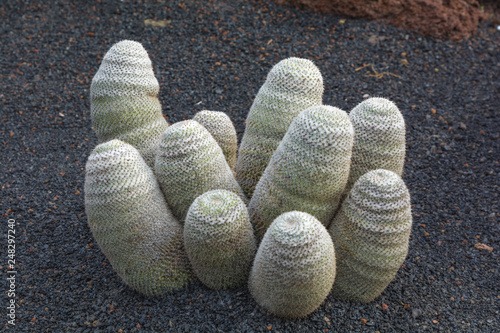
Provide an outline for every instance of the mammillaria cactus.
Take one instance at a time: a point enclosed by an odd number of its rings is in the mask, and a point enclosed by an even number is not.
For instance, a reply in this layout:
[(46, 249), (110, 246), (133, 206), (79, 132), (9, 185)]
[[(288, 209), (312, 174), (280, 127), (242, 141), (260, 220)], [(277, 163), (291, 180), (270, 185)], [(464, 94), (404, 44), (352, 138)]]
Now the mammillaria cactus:
[(191, 206), (186, 217), (184, 228), (184, 244), (191, 264), (199, 280), (211, 289), (222, 289), (238, 287), (247, 282), (256, 249), (256, 244), (252, 226), (251, 226), (245, 204), (235, 193), (224, 190), (212, 190), (198, 197)]
[(193, 277), (187, 256), (184, 250), (181, 225), (175, 218), (167, 206), (155, 177), (137, 150), (128, 144), (116, 139), (99, 145), (93, 150), (86, 165), (85, 194), (85, 207), (89, 225), (99, 246), (115, 270), (125, 283), (137, 291), (147, 295), (160, 295), (173, 289), (182, 287)]
[(335, 278), (335, 252), (331, 238), (323, 225), (315, 218), (307, 213), (292, 211), (279, 216), (270, 226), (261, 243), (254, 261), (249, 281), (249, 290), (258, 304), (267, 310), (278, 316), (283, 317), (295, 318), (307, 316), (320, 306), (329, 293)]
[(237, 134), (231, 119), (225, 113), (216, 111), (203, 110), (195, 114), (193, 120), (197, 121), (207, 129), (217, 142), (221, 148), (228, 164), (232, 170), (234, 169), (237, 157)]
[(297, 115), (308, 107), (322, 104), (323, 90), (323, 78), (318, 68), (309, 60), (298, 58), (289, 58), (281, 61), (271, 69), (264, 84), (260, 89), (252, 105), (247, 118), (245, 131), (240, 146), (235, 169), (237, 181), (249, 198), (253, 195), (253, 192), (271, 157), (281, 141), (293, 120)]
[(367, 172), (372, 170), (381, 169), (390, 170), (401, 176), (403, 171), (406, 145), (405, 142), (405, 124), (403, 116), (395, 104), (389, 100), (384, 98), (369, 98), (356, 106), (349, 114), (352, 123), (355, 131), (355, 139), (353, 149), (350, 174), (346, 192), (348, 192), (359, 178)]
[(166, 200), (176, 217), (183, 223), (189, 208), (196, 198), (208, 191), (218, 189), (224, 189), (238, 194), (246, 204), (246, 199), (231, 170), (223, 154), (222, 150), (209, 132), (200, 124), (193, 120), (186, 120), (170, 125), (163, 134), (155, 164), (155, 172)]
[(371, 171), (360, 177), (343, 203), (340, 211), (332, 222), (329, 231), (333, 240), (337, 257), (337, 275), (332, 292), (335, 297), (354, 301), (369, 302), (377, 298), (394, 278), (399, 268), (403, 263), (408, 252), (409, 238), (412, 225), (412, 219), (409, 193), (402, 179), (395, 172), (380, 169)]
[(168, 125), (162, 114), (161, 105), (158, 99), (159, 85), (154, 75), (151, 62), (146, 51), (140, 43), (128, 40), (124, 40), (112, 46), (103, 59), (99, 69), (93, 78), (90, 90), (91, 100), (91, 114), (93, 126), (100, 143), (114, 139), (119, 139), (134, 146), (141, 154), (150, 167), (154, 164), (154, 157), (156, 153), (161, 135)]
[(249, 212), (250, 218), (256, 229), (257, 234), (260, 240), (268, 227), (276, 217), (287, 211), (297, 210), (309, 213), (318, 219), (327, 228), (337, 209), (349, 176), (349, 171), (354, 135), (353, 128), (348, 116), (344, 111), (334, 107), (323, 105), (311, 107), (305, 110), (296, 117), (274, 154), (258, 184), (249, 205)]

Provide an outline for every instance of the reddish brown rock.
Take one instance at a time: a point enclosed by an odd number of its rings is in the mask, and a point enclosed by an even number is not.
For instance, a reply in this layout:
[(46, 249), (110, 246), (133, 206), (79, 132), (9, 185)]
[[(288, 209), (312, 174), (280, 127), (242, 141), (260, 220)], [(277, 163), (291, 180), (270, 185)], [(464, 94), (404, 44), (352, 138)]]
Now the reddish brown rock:
[(414, 31), (424, 35), (442, 39), (460, 40), (468, 37), (476, 32), (479, 21), (482, 17), (482, 13), (478, 0), (274, 0), (279, 4), (286, 4), (301, 8), (308, 8), (322, 13), (369, 20), (375, 20), (385, 22), (397, 27)]

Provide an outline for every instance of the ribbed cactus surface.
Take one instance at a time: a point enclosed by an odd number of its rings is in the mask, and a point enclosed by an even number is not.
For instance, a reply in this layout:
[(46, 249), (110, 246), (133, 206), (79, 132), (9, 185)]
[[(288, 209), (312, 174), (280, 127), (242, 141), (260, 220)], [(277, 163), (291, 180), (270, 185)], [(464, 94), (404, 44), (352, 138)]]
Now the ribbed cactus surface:
[(322, 104), (323, 89), (323, 78), (318, 68), (309, 60), (298, 58), (289, 58), (281, 61), (272, 68), (257, 95), (248, 114), (245, 131), (239, 149), (235, 170), (237, 180), (248, 197), (252, 196), (256, 185), (270, 160), (272, 155), (281, 141), (293, 120), (297, 115), (308, 107)]
[(350, 175), (346, 191), (350, 190), (356, 181), (367, 172), (372, 170), (381, 169), (390, 170), (401, 176), (403, 171), (406, 147), (405, 138), (405, 124), (403, 116), (395, 104), (389, 100), (384, 98), (369, 98), (356, 106), (349, 114), (352, 123), (355, 131), (355, 142), (354, 142)]
[(335, 260), (335, 252), (331, 238), (326, 229), (317, 219), (307, 213), (292, 211), (279, 216), (270, 226), (261, 243), (254, 261), (249, 281), (249, 290), (258, 304), (267, 310), (280, 317), (296, 318), (307, 316), (319, 307), (329, 293), (334, 282), (336, 269)]
[(86, 164), (85, 195), (85, 207), (89, 225), (98, 244), (114, 269), (127, 285), (139, 292), (148, 295), (160, 295), (173, 289), (182, 287), (193, 277), (183, 245), (182, 226), (175, 218), (166, 204), (155, 177), (137, 150), (130, 145), (115, 139), (99, 145), (93, 150)]
[(119, 139), (132, 145), (139, 151), (149, 166), (153, 165), (155, 156), (161, 135), (168, 125), (162, 114), (161, 105), (158, 99), (159, 85), (153, 73), (152, 64), (146, 51), (140, 43), (128, 40), (124, 40), (112, 46), (103, 59), (99, 69), (92, 80), (90, 91), (91, 99), (91, 116), (94, 129), (100, 143), (114, 139)]
[(380, 295), (394, 278), (398, 270), (403, 263), (407, 255), (412, 222), (410, 199), (409, 193), (403, 181), (395, 172), (379, 169), (368, 172), (359, 178), (343, 203), (339, 212), (329, 228), (335, 247), (337, 259), (337, 274), (332, 293), (337, 298), (365, 302), (370, 302)]
[(186, 217), (184, 228), (184, 240), (186, 251), (196, 275), (203, 284), (213, 289), (222, 289), (239, 287), (247, 282), (249, 274), (256, 250), (256, 244), (253, 229), (250, 223), (246, 206), (239, 196), (232, 192), (224, 190), (214, 190), (203, 194), (197, 198), (190, 207)]
[(259, 240), (263, 237), (266, 230), (276, 217), (288, 211), (297, 210), (311, 214), (327, 227), (337, 209), (348, 179), (354, 136), (353, 127), (346, 112), (334, 107), (324, 105), (310, 107), (299, 114), (292, 123), (268, 165), (256, 188), (253, 196), (249, 204), (249, 212), (250, 218), (255, 227)]
[(186, 120), (170, 125), (163, 134), (155, 164), (155, 172), (166, 200), (176, 217), (183, 223), (189, 208), (196, 198), (208, 191), (219, 189), (224, 189), (236, 193), (245, 201), (247, 200), (235, 179), (232, 171), (227, 163), (222, 150), (209, 132), (200, 124), (193, 120)]
[(237, 157), (237, 134), (231, 119), (224, 112), (204, 110), (195, 114), (193, 120), (197, 121), (207, 129), (217, 142), (221, 148), (223, 152), (227, 162), (231, 169), (234, 169)]

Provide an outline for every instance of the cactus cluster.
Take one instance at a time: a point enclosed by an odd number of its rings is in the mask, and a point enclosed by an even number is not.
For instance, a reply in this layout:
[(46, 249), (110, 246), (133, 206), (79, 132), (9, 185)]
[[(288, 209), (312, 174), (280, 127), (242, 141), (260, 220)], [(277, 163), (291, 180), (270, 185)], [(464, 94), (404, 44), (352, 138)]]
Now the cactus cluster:
[(159, 89), (147, 53), (139, 42), (123, 41), (114, 45), (105, 56), (91, 86), (91, 109), (93, 126), (100, 143), (91, 153), (86, 166), (85, 203), (89, 224), (97, 242), (119, 276), (133, 289), (147, 295), (158, 295), (183, 286), (196, 277), (208, 287), (214, 289), (235, 288), (247, 283), (251, 294), (260, 306), (278, 316), (290, 318), (304, 317), (318, 308), (329, 294), (338, 299), (368, 302), (380, 295), (394, 277), (407, 255), (412, 220), (409, 191), (401, 178), (405, 154), (405, 126), (403, 117), (395, 104), (385, 98), (370, 98), (360, 103), (349, 114), (335, 107), (322, 104), (323, 79), (318, 68), (310, 60), (295, 58), (286, 59), (273, 66), (250, 108), (242, 141), (238, 149), (235, 127), (224, 112), (203, 110), (192, 118), (169, 126), (162, 115), (157, 95)]

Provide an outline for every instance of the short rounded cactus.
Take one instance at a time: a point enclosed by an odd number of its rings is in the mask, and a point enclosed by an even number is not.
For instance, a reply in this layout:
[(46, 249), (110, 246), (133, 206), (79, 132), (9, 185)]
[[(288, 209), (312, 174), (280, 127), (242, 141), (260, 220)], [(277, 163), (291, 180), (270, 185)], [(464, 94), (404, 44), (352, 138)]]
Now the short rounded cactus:
[(267, 310), (280, 317), (297, 318), (306, 316), (318, 308), (330, 292), (336, 274), (335, 253), (331, 238), (326, 229), (317, 219), (307, 213), (292, 211), (281, 215), (271, 224), (260, 245), (253, 265), (249, 280), (249, 290), (258, 304)]
[(224, 189), (236, 193), (246, 202), (246, 199), (231, 170), (223, 154), (222, 150), (209, 132), (200, 124), (193, 120), (185, 120), (169, 126), (162, 136), (155, 164), (155, 172), (166, 200), (176, 217), (183, 223), (189, 208), (196, 198), (208, 191), (218, 189)]
[(252, 196), (256, 185), (275, 151), (295, 117), (308, 107), (322, 104), (323, 90), (323, 79), (319, 70), (310, 60), (298, 58), (289, 58), (279, 62), (270, 71), (265, 82), (259, 91), (248, 114), (245, 131), (239, 149), (235, 170), (237, 180), (248, 197)]
[(356, 106), (349, 114), (355, 133), (355, 138), (352, 155), (352, 160), (349, 180), (345, 191), (349, 191), (357, 180), (368, 171), (379, 169), (383, 169), (392, 171), (401, 176), (403, 171), (405, 156), (406, 145), (405, 140), (405, 124), (403, 116), (395, 104), (389, 100), (384, 98), (369, 98)]
[(213, 289), (222, 289), (239, 287), (248, 281), (248, 277), (255, 254), (256, 244), (252, 226), (251, 226), (245, 204), (235, 193), (224, 190), (212, 190), (198, 197), (191, 206), (187, 214), (184, 226), (184, 244), (191, 264), (197, 276), (203, 284)]
[(412, 226), (410, 195), (402, 179), (395, 172), (380, 169), (371, 171), (362, 176), (355, 184), (341, 207), (340, 211), (332, 222), (329, 228), (335, 247), (337, 258), (337, 276), (332, 292), (336, 298), (364, 302), (370, 302), (380, 295), (394, 278), (398, 270), (403, 263), (408, 253), (409, 238)]
[(327, 228), (338, 207), (348, 179), (354, 135), (354, 130), (347, 114), (338, 108), (323, 105), (311, 107), (305, 110), (296, 117), (271, 159), (255, 190), (249, 205), (249, 212), (250, 218), (255, 227), (259, 239), (261, 239), (269, 226), (277, 216), (288, 211), (297, 210), (311, 214)]
[(112, 46), (103, 59), (99, 69), (92, 80), (90, 91), (91, 99), (91, 116), (94, 129), (100, 143), (114, 139), (119, 139), (134, 146), (141, 154), (149, 166), (153, 165), (155, 156), (161, 136), (168, 125), (162, 114), (161, 105), (158, 99), (159, 85), (153, 73), (152, 64), (146, 51), (140, 43), (128, 40), (124, 40)]
[(197, 121), (207, 129), (217, 142), (221, 148), (228, 164), (232, 170), (234, 169), (237, 157), (237, 134), (231, 119), (224, 112), (204, 110), (195, 114), (193, 120)]
[(127, 285), (139, 292), (148, 295), (159, 295), (185, 285), (193, 276), (183, 244), (182, 226), (175, 218), (166, 204), (155, 177), (137, 150), (130, 145), (115, 139), (99, 145), (93, 150), (86, 165), (85, 194), (85, 207), (89, 225), (100, 248), (108, 259), (114, 269)]

